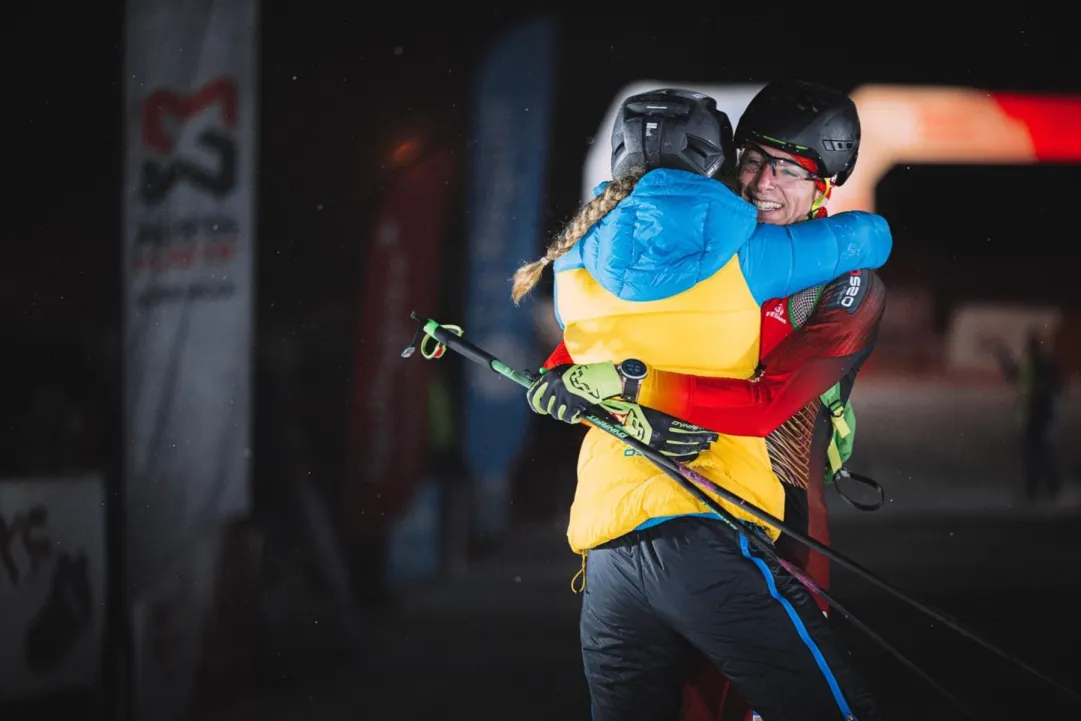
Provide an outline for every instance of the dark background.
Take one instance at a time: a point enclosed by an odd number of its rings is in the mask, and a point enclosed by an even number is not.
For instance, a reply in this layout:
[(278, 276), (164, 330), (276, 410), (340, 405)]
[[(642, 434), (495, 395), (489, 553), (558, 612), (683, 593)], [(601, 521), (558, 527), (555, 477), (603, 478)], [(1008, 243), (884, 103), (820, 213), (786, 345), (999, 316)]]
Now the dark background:
[[(256, 314), (260, 345), (282, 332), (305, 338), (307, 360), (295, 383), (317, 383), (316, 401), (307, 420), (327, 475), (341, 474), (360, 285), (374, 211), (390, 176), (389, 154), (406, 137), (454, 148), (459, 157), (459, 202), (468, 170), (473, 78), (480, 56), (498, 34), (540, 7), (526, 4), (485, 9), (268, 1), (263, 8)], [(8, 369), (3, 400), (7, 429), (30, 408), (30, 389), (43, 379), (62, 383), (95, 420), (79, 440), (84, 464), (115, 469), (119, 444), (116, 352), (120, 327), (123, 4), (111, 1), (58, 7), (40, 4), (12, 11), (5, 77), (6, 170), (0, 328)], [(582, 163), (600, 118), (620, 87), (641, 78), (690, 82), (762, 82), (788, 76), (809, 78), (848, 90), (865, 83), (961, 84), (996, 91), (1079, 92), (1076, 27), (1059, 14), (987, 8), (953, 17), (875, 5), (855, 13), (808, 5), (798, 12), (705, 10), (697, 4), (644, 7), (595, 5), (559, 12), (562, 39), (545, 213), (547, 235), (555, 233), (578, 206)], [(918, 283), (932, 288), (940, 324), (953, 304), (967, 300), (1046, 303), (1075, 309), (1081, 299), (1076, 273), (1078, 166), (907, 167), (894, 169), (879, 186), (878, 208), (895, 230), (895, 251), (883, 273), (888, 285)], [(906, 526), (855, 527), (838, 538), (850, 548), (919, 548), (883, 561), (900, 579), (924, 579), (928, 554), (953, 559), (925, 590), (1039, 662), (1077, 680), (1076, 655), (1045, 645), (1078, 638), (1068, 594), (1076, 585), (1076, 521), (989, 520), (941, 520), (934, 531)], [(454, 596), (459, 615), (448, 621), (429, 609), (411, 630), (384, 634), (387, 672), (357, 678), (293, 672), (287, 687), (320, 702), (324, 719), (357, 710), (358, 701), (335, 701), (350, 688), (402, 683), (401, 704), (412, 686), (399, 678), (427, 678), (454, 714), (476, 711), (470, 689), (485, 688), (466, 672), (468, 651), (448, 652), (450, 627), (473, 629), (460, 620), (485, 614), (490, 597)], [(549, 627), (530, 618), (530, 609), (506, 622), (506, 633), (524, 633), (521, 643), (499, 645), (499, 661), (477, 661), (484, 674), (511, 674), (510, 665), (520, 687), (500, 676), (502, 704), (531, 693), (582, 701), (582, 688), (575, 654), (573, 609)], [(538, 547), (573, 565), (554, 531), (528, 555), (498, 562), (493, 577), (544, 567)], [(930, 658), (938, 641), (925, 624), (905, 625), (881, 609), (873, 619), (918, 644)], [(48, 472), (17, 453), (23, 442), (7, 432), (0, 453), (0, 473)], [(260, 415), (257, 399), (255, 485), (272, 456), (273, 420)], [(930, 696), (915, 680), (882, 670), (884, 695), (894, 699)], [(978, 695), (1018, 677), (998, 667), (957, 681)], [(249, 711), (251, 717), (308, 718), (305, 707), (274, 703)], [(1042, 582), (986, 564), (1022, 565), (1039, 556), (1048, 575)], [(464, 242), (464, 214), (457, 212), (444, 241), (451, 254)], [(970, 540), (964, 551), (943, 550), (944, 539), (964, 530)], [(983, 667), (965, 655), (957, 664), (936, 660), (944, 672)], [(547, 642), (564, 644), (540, 660), (520, 661)], [(1026, 687), (1027, 698), (1058, 706), (1040, 687)], [(564, 694), (541, 683), (546, 675), (560, 680)], [(928, 442), (926, 434), (912, 432), (910, 449)], [(416, 718), (373, 711), (371, 718)], [(894, 543), (876, 543), (893, 532)]]
[[(479, 55), (498, 32), (529, 13), (499, 9), (443, 18), (412, 10), (350, 10), (337, 3), (266, 2), (263, 23), (259, 286), (260, 311), (302, 308), (330, 300), (354, 298), (371, 211), (389, 155), (398, 142), (420, 131), (467, 150), (472, 76)], [(622, 9), (561, 13), (562, 46), (547, 211), (551, 233), (577, 208), (581, 165), (598, 120), (621, 86), (641, 77), (718, 82), (761, 82), (796, 74), (848, 89), (864, 83), (964, 84), (991, 90), (1077, 92), (1075, 30), (1052, 14), (1016, 12), (955, 19), (884, 11), (880, 17), (801, 18), (791, 12), (708, 14), (689, 4), (683, 14), (671, 8), (673, 31), (661, 33), (667, 22)], [(24, 59), (7, 80), (12, 140), (8, 150), (19, 212), (6, 215), (11, 242), (3, 266), (5, 297), (33, 303), (18, 319), (36, 326), (70, 321), (104, 323), (114, 314), (108, 301), (118, 286), (120, 137), (122, 9), (114, 1), (67, 9), (59, 26), (41, 4), (17, 25), (31, 30), (17, 40)], [(927, 263), (897, 263), (908, 272), (930, 273), (965, 283), (965, 293), (990, 292), (967, 279), (1003, 267), (1018, 272), (1041, 269), (1043, 283), (995, 284), (994, 293), (1064, 298), (1071, 264), (1062, 262), (1077, 236), (1068, 223), (1077, 167), (896, 168), (881, 185), (880, 211), (889, 217), (897, 235), (897, 257), (926, 257)]]

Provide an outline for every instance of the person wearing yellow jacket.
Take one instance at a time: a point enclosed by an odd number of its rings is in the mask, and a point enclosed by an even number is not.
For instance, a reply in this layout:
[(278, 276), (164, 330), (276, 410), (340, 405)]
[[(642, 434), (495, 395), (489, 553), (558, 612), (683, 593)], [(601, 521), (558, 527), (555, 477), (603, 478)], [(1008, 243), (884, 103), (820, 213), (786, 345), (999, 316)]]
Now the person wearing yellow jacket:
[[(847, 271), (882, 266), (893, 242), (884, 219), (865, 213), (847, 213), (791, 226), (757, 224), (757, 209), (712, 177), (733, 157), (731, 125), (709, 97), (688, 91), (665, 90), (626, 99), (613, 129), (612, 182), (602, 185), (540, 260), (518, 270), (513, 296), (520, 300), (550, 263), (555, 270), (555, 305), (567, 349), (577, 364), (554, 368), (539, 379), (527, 393), (535, 411), (560, 416), (560, 410), (619, 396), (630, 402), (627, 422), (651, 446), (690, 462), (693, 469), (777, 517), (784, 516), (784, 491), (772, 470), (762, 438), (714, 435), (633, 402), (652, 393), (649, 369), (707, 377), (752, 378), (759, 359), (760, 303), (829, 281)], [(692, 645), (712, 659), (758, 709), (771, 709), (773, 719), (878, 718), (872, 699), (806, 590), (768, 560), (753, 553), (744, 534), (726, 525), (650, 463), (607, 434), (591, 428), (580, 450), (577, 488), (567, 535), (572, 549), (587, 556), (581, 627), (583, 656), (595, 720), (677, 718)], [(758, 524), (751, 514), (720, 500), (735, 517)], [(776, 530), (760, 528), (750, 531), (776, 539)]]

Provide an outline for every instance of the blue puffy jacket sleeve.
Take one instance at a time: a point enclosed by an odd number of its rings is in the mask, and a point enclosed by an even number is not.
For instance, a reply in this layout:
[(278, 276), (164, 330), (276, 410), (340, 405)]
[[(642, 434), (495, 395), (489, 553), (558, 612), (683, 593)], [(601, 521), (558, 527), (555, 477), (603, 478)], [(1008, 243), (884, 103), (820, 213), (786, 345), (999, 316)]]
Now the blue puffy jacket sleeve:
[(795, 292), (828, 282), (847, 272), (863, 268), (876, 269), (885, 264), (892, 248), (892, 234), (886, 219), (868, 212), (850, 211), (831, 216), (785, 226), (758, 224), (750, 239), (738, 252), (739, 262), (748, 287), (759, 306), (769, 299), (785, 297)]

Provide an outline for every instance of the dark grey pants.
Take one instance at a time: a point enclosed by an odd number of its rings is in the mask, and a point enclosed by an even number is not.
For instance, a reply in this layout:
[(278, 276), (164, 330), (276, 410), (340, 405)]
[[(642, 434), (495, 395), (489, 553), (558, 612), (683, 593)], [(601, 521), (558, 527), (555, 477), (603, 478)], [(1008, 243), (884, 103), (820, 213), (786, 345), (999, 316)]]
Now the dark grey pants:
[(693, 646), (713, 661), (765, 721), (874, 721), (881, 718), (867, 689), (856, 673), (851, 656), (828, 629), (827, 621), (806, 589), (771, 560), (754, 551), (746, 538), (715, 518), (684, 517), (634, 532), (589, 552), (580, 628), (584, 665), (592, 700), (593, 721), (677, 721)]

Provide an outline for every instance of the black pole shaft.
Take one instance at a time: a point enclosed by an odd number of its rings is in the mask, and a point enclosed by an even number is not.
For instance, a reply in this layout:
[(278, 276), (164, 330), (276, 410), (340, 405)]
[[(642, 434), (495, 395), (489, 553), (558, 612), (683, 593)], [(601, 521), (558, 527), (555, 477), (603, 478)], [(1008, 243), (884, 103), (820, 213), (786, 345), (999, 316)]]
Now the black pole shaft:
[[(981, 637), (942, 611), (911, 596), (855, 561), (828, 546), (788, 526), (771, 514), (660, 453), (626, 432), (612, 417), (587, 412), (584, 417), (587, 422), (616, 437), (644, 456), (723, 520), (739, 529), (739, 521), (696, 483), (688, 479), (687, 474), (696, 477), (709, 486), (712, 491), (725, 500), (742, 509), (772, 528), (785, 534), (843, 566), (911, 606), (1000, 657), (1012, 663), (1077, 701), (1081, 701), (1081, 694), (1047, 676), (1023, 660)], [(531, 384), (531, 378), (526, 374), (510, 369), (498, 359), (463, 338), (443, 329), (432, 336), (448, 348), (488, 367), (526, 387)], [(753, 533), (745, 533), (747, 539), (761, 551), (776, 558), (776, 554), (771, 545)], [(413, 312), (412, 317), (422, 323), (433, 323)]]

